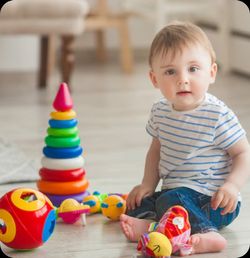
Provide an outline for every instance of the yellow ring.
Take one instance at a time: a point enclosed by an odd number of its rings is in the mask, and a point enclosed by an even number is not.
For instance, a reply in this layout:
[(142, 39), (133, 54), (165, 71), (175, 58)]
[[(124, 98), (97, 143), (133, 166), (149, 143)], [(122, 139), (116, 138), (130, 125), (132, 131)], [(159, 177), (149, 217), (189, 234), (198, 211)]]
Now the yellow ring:
[(16, 225), (14, 220), (12, 216), (7, 210), (1, 209), (0, 210), (0, 219), (4, 221), (6, 227), (6, 231), (3, 235), (0, 231), (0, 241), (4, 243), (8, 243), (12, 241), (15, 237), (16, 233)]
[(81, 180), (65, 182), (58, 182), (52, 181), (38, 180), (37, 182), (37, 186), (40, 191), (44, 193), (59, 195), (77, 194), (83, 192), (88, 188), (89, 184), (89, 182), (85, 179), (81, 179)]
[(74, 110), (71, 110), (63, 112), (55, 111), (51, 112), (50, 115), (51, 118), (57, 120), (69, 120), (75, 118), (76, 118), (76, 112)]
[[(36, 211), (40, 209), (44, 206), (46, 201), (44, 195), (38, 191), (32, 189), (26, 188), (22, 188), (15, 190), (11, 195), (11, 200), (15, 206), (22, 210), (29, 211)], [(26, 193), (32, 193), (36, 196), (36, 200), (29, 202), (28, 202), (22, 198), (22, 195)]]

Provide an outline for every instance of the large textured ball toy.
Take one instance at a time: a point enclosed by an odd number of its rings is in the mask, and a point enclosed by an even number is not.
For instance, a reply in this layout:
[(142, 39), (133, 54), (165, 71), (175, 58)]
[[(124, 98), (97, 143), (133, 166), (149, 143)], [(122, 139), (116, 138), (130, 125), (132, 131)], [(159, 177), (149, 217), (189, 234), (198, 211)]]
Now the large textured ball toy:
[(121, 214), (125, 213), (126, 207), (126, 201), (121, 197), (117, 195), (111, 195), (109, 196), (103, 200), (103, 202), (101, 205), (102, 214), (108, 218), (115, 221), (118, 220)]
[(19, 250), (23, 250), (37, 248), (47, 241), (53, 232), (56, 221), (56, 213), (53, 205), (45, 195), (38, 191), (28, 188), (18, 188), (6, 193), (0, 200), (0, 241), (4, 243), (8, 247)]

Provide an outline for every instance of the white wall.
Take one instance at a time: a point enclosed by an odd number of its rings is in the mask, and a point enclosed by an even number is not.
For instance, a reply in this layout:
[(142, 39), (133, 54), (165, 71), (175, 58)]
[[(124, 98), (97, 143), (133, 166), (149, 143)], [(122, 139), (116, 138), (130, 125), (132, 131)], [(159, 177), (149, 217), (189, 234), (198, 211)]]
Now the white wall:
[(232, 29), (245, 33), (248, 32), (250, 35), (250, 11), (247, 6), (243, 2), (239, 1), (233, 1), (231, 13), (231, 25)]
[(9, 71), (34, 71), (38, 69), (39, 53), (39, 41), (38, 37), (32, 36), (14, 36), (0, 35), (0, 71), (8, 72)]

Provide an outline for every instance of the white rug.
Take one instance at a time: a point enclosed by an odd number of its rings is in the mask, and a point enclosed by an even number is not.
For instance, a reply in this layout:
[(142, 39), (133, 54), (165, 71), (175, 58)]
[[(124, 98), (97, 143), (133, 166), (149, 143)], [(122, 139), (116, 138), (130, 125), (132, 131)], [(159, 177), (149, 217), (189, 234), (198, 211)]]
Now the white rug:
[(35, 161), (28, 158), (18, 147), (11, 143), (4, 140), (0, 139), (0, 185), (3, 184), (21, 182), (31, 182), (36, 181), (39, 177), (38, 171), (36, 167)]

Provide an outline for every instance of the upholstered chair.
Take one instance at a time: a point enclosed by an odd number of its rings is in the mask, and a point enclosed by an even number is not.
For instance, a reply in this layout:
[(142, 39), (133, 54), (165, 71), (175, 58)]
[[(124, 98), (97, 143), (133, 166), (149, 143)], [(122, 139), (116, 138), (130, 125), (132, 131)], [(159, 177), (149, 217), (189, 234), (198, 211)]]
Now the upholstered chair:
[(50, 54), (51, 44), (51, 39), (55, 36), (60, 38), (61, 42), (61, 53), (60, 58), (62, 81), (69, 83), (74, 63), (74, 46), (73, 48), (74, 39), (84, 31), (85, 25), (85, 16), (89, 10), (89, 6), (85, 0), (12, 0), (3, 5), (0, 14), (0, 34), (10, 35), (25, 34), (38, 35), (40, 38), (40, 60), (38, 82), (38, 87), (43, 88), (47, 85), (52, 59), (55, 54)]

